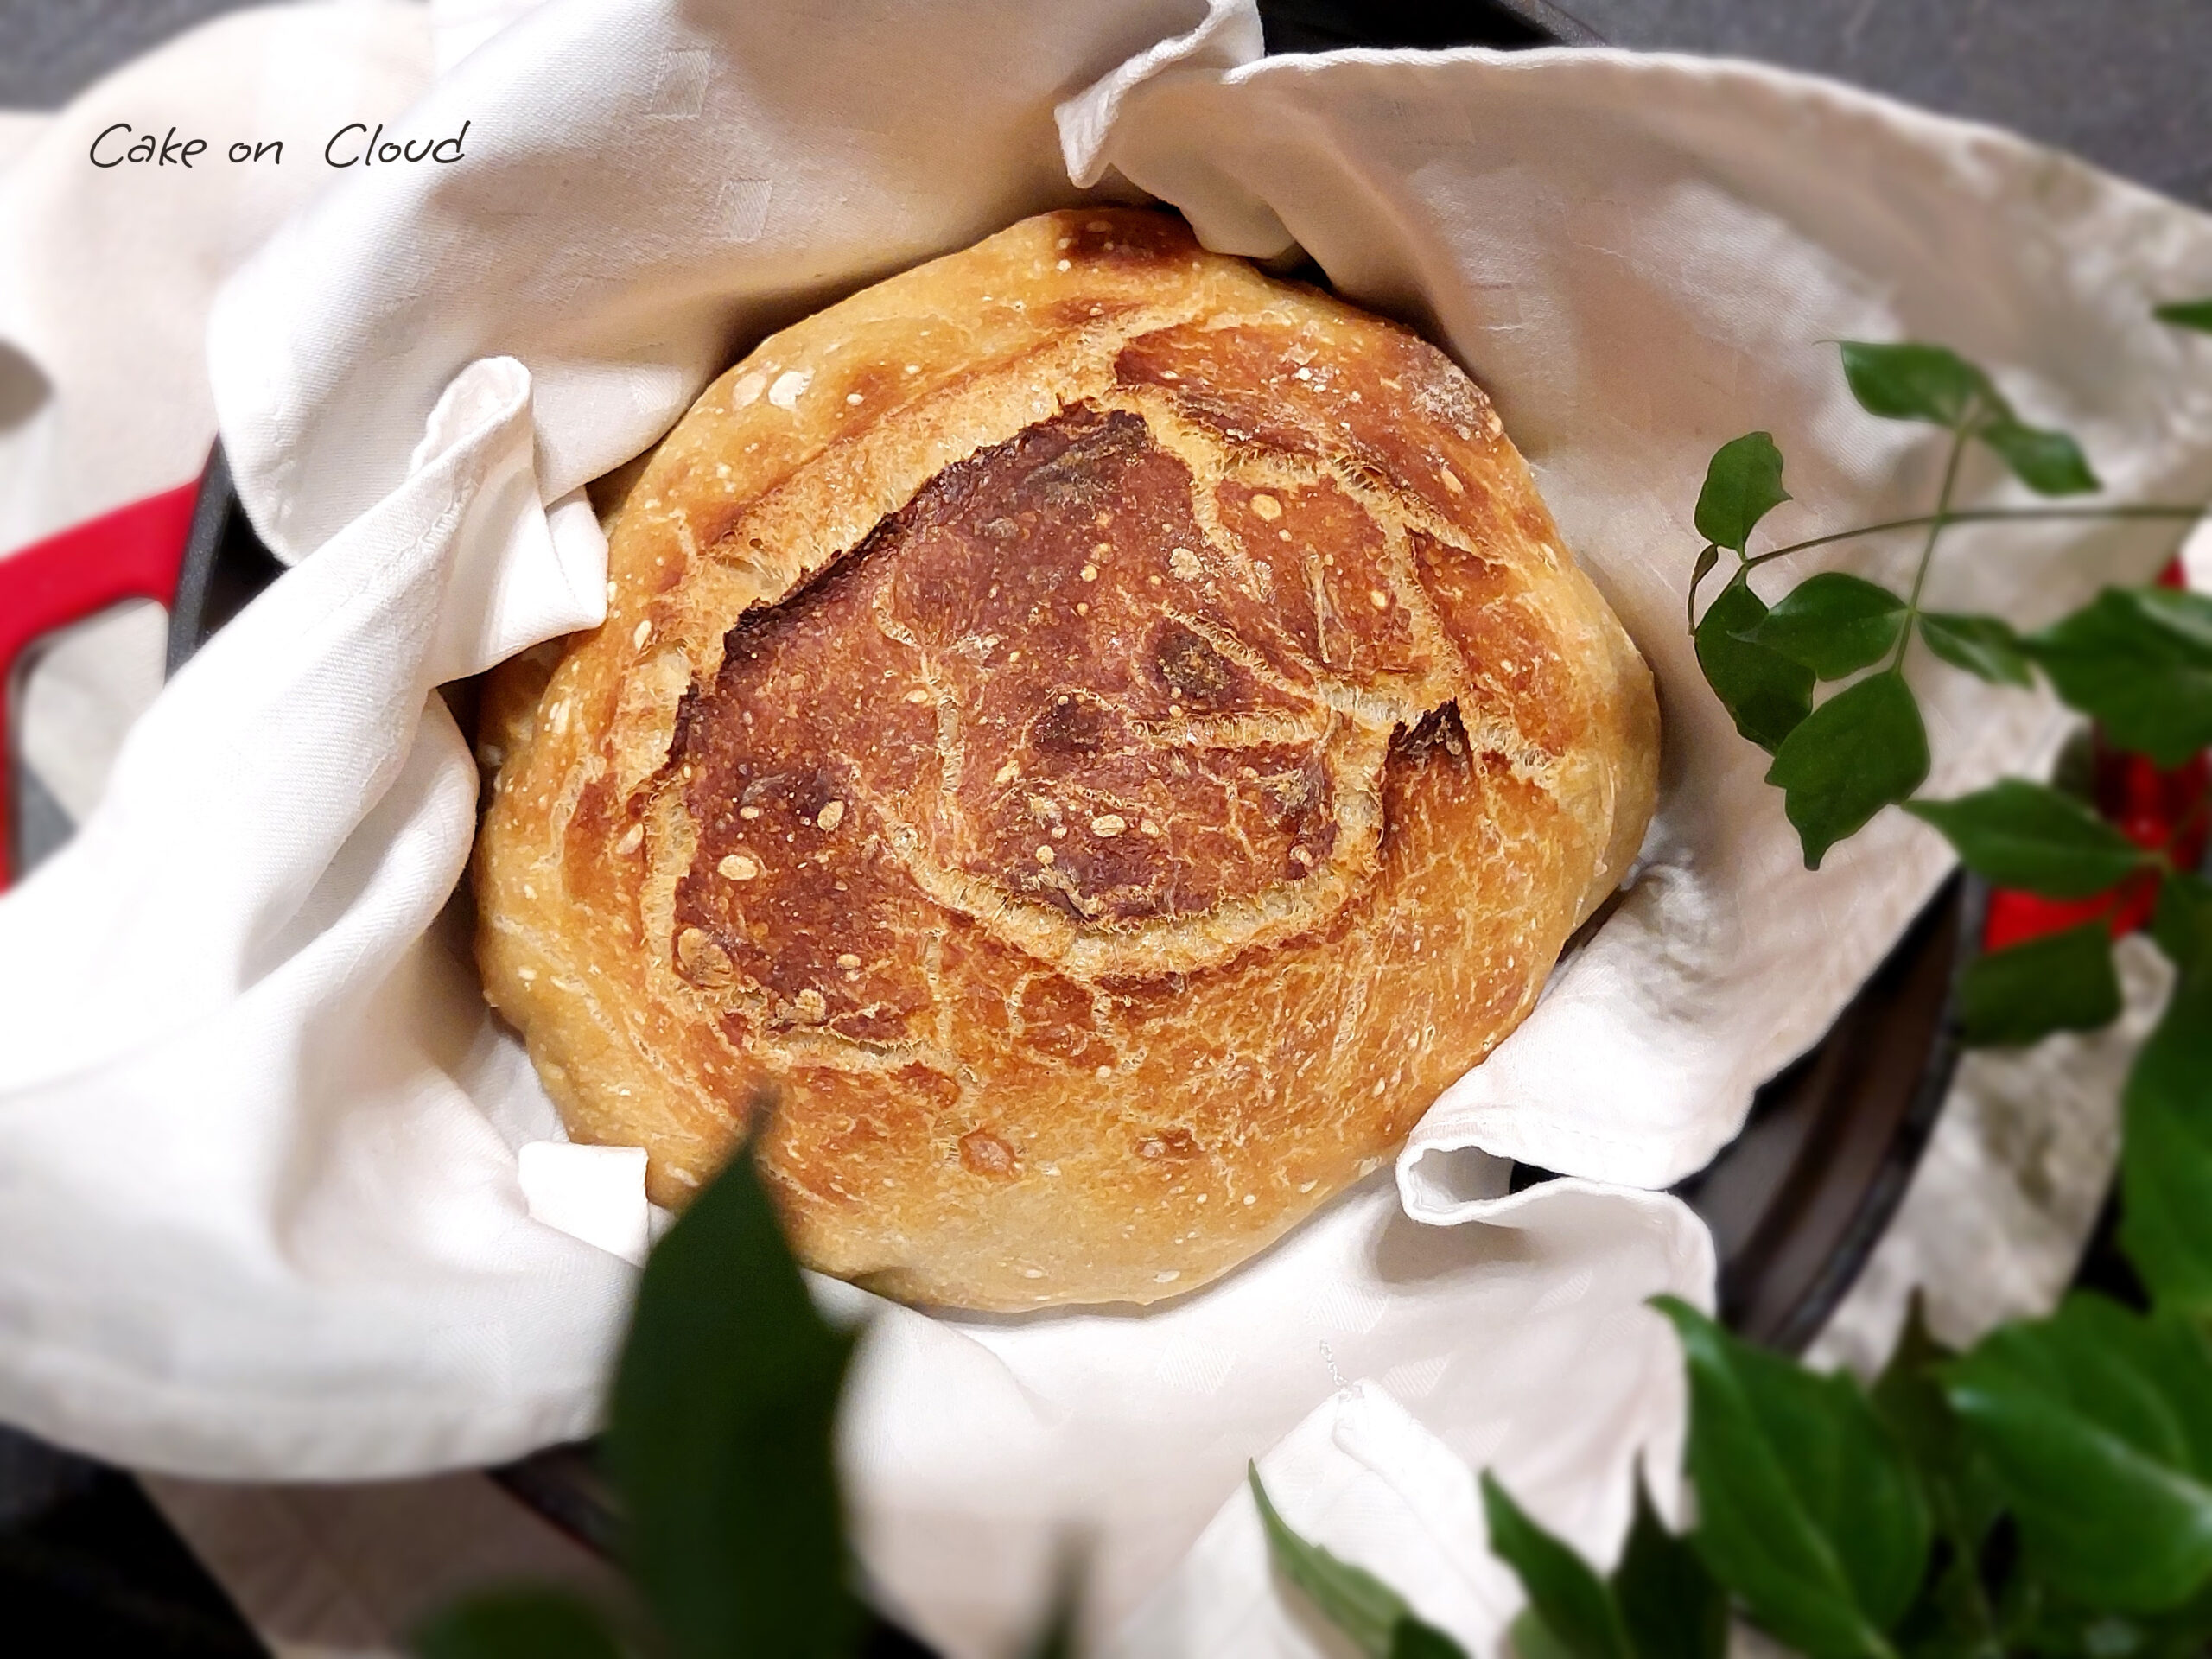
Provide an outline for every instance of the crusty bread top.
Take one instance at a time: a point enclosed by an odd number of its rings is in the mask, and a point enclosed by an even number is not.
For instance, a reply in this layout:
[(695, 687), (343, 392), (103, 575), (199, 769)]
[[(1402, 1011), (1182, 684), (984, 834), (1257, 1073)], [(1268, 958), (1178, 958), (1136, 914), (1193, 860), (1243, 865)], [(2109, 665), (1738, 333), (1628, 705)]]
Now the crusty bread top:
[[(1423, 928), (1470, 897), (1456, 863), (1511, 866), (1523, 891), (1480, 947), (1498, 983), (1402, 1090), (1434, 1090), (1433, 1069), (1473, 1063), (1525, 1010), (1564, 937), (1618, 882), (1649, 817), (1656, 732), (1648, 674), (1608, 610), (1568, 557), (1487, 399), (1446, 358), (1407, 330), (1198, 249), (1180, 219), (1158, 211), (1091, 209), (1045, 216), (865, 291), (772, 338), (709, 389), (631, 485), (613, 524), (610, 616), (546, 677), (519, 666), (495, 683), (491, 729), (506, 757), (480, 862), (487, 990), (520, 1024), (575, 1128), (651, 1147), (657, 1193), (674, 1197), (725, 1152), (759, 1081), (820, 1095), (830, 1073), (874, 1079), (880, 1122), (918, 1110), (957, 1171), (1014, 1182), (1027, 1154), (1001, 1122), (1030, 1109), (1104, 1122), (1136, 1054), (1265, 1049), (1287, 1066), (1319, 1030), (1237, 1029), (1236, 976), (1329, 954), (1347, 927)], [(780, 1161), (803, 1251), (941, 1299), (1008, 1306), (1178, 1281), (1117, 1262), (1039, 1294), (976, 1288), (982, 1267), (870, 1266), (868, 1249), (928, 1256), (931, 1198), (880, 1192), (865, 1124)], [(1509, 819), (1453, 827), (1494, 841), (1440, 860), (1428, 886), (1389, 862), (1395, 778), (1447, 750)], [(1209, 1275), (1327, 1196), (1308, 1179), (1182, 1281)], [(1377, 1084), (1356, 1141), (1402, 1133), (1407, 1106)], [(1177, 1001), (1209, 1026), (1154, 1047), (1148, 1022)], [(1300, 1076), (1330, 1081), (1359, 1047), (1347, 1026)], [(1002, 1004), (986, 1037), (963, 1008)], [(1439, 957), (1440, 984), (1474, 969)]]

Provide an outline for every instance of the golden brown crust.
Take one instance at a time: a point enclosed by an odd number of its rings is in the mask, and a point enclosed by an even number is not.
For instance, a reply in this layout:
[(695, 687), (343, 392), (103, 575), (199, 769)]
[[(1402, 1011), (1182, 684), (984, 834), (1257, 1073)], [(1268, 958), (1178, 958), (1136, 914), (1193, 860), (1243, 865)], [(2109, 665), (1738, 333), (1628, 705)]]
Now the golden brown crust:
[(476, 856), (486, 995), (516, 1023), (576, 1137), (648, 1147), (654, 1196), (677, 1203), (728, 1154), (751, 1100), (780, 1099), (763, 1155), (804, 1260), (908, 1300), (1001, 1309), (1178, 1294), (1233, 1267), (1389, 1154), (1422, 1109), (1523, 1018), (1567, 936), (1618, 882), (1641, 836), (1655, 791), (1657, 715), (1648, 671), (1572, 560), (1486, 399), (1443, 355), (1401, 328), (1198, 249), (1180, 220), (1153, 211), (1082, 210), (1044, 216), (861, 293), (770, 340), (707, 390), (627, 489), (612, 523), (609, 616), (601, 627), (502, 667), (486, 693), (483, 743), (501, 766)]

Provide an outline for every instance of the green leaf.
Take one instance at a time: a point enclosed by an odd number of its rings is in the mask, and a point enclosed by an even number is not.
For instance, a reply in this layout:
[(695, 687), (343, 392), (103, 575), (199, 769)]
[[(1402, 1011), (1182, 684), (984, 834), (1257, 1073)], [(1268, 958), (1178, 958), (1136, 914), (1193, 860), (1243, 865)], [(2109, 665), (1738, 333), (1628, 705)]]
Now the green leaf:
[(1722, 1659), (1727, 1649), (1727, 1599), (1690, 1541), (1669, 1531), (1653, 1507), (1643, 1482), (1638, 1480), (1635, 1517), (1620, 1561), (1611, 1580), (1611, 1591), (1637, 1659)]
[(1633, 1659), (1619, 1611), (1609, 1589), (1577, 1553), (1529, 1517), (1487, 1469), (1480, 1477), (1491, 1550), (1516, 1570), (1535, 1611), (1566, 1653), (1576, 1659)]
[(1688, 1466), (1696, 1490), (1700, 1522), (1693, 1541), (1713, 1573), (1777, 1637), (1816, 1659), (1890, 1654), (1885, 1634), (1909, 1606), (1923, 1573), (1929, 1547), (1929, 1514), (1912, 1471), (1853, 1378), (1814, 1373), (1733, 1337), (1678, 1299), (1661, 1296), (1653, 1303), (1675, 1324), (1688, 1361), (1691, 1398)]
[[(1451, 1636), (1409, 1614), (1402, 1617), (1393, 1630), (1388, 1659), (1468, 1659), (1465, 1651)], [(1521, 1659), (1533, 1659), (1524, 1649)]]
[(1970, 429), (2028, 486), (2044, 496), (2091, 493), (2102, 486), (2074, 438), (2062, 431), (2037, 428), (2021, 422), (1984, 371), (1945, 347), (1916, 343), (1843, 342), (1841, 348), (1846, 376), (1855, 397), (1867, 411), (1882, 417), (1926, 421), (1955, 430)]
[(1686, 600), (1687, 620), (1689, 631), (1694, 635), (1697, 621), (1697, 595), (1703, 582), (1718, 563), (1719, 550), (1716, 545), (1708, 543), (1700, 551), (1694, 566), (1692, 579)]
[(1931, 1573), (1928, 1585), (1893, 1634), (1896, 1645), (1905, 1659), (2004, 1659), (2007, 1650), (1998, 1618), (1989, 1609), (1974, 1562), (1967, 1558), (1947, 1554)]
[(1855, 398), (1867, 412), (1885, 418), (1923, 420), (1956, 429), (1978, 413), (1990, 410), (2010, 413), (1984, 372), (1945, 347), (1910, 342), (1892, 344), (1844, 341), (1840, 348), (1847, 380)]
[(1709, 542), (1743, 554), (1753, 529), (1771, 509), (1791, 498), (1781, 483), (1784, 461), (1769, 433), (1758, 430), (1726, 442), (1713, 455), (1694, 512), (1695, 529)]
[(1895, 646), (1907, 608), (1904, 600), (1878, 585), (1841, 572), (1815, 574), (1784, 596), (1748, 636), (1754, 642), (1808, 667), (1822, 680), (1842, 678), (1881, 659)]
[(2096, 810), (2098, 797), (2099, 744), (2094, 725), (2085, 723), (2076, 726), (2064, 739), (2050, 768), (2050, 787), (2090, 809)]
[(2123, 1615), (2094, 1605), (2087, 1608), (2046, 1593), (2032, 1600), (2025, 1594), (2020, 1599), (2032, 1616), (2014, 1619), (2011, 1630), (2012, 1651), (2069, 1659), (2202, 1659), (2212, 1631), (2212, 1595), (2202, 1594), (2180, 1608), (2158, 1615)]
[(1997, 1659), (2002, 1650), (1997, 1620), (1977, 1570), (1984, 1541), (2002, 1510), (2003, 1497), (1990, 1468), (1942, 1395), (1938, 1370), (1958, 1357), (1928, 1331), (1921, 1294), (1916, 1289), (1891, 1358), (1871, 1390), (1872, 1403), (1917, 1470), (1944, 1555), (1897, 1633), (1901, 1649), (1916, 1659)]
[(1574, 1656), (1562, 1644), (1532, 1608), (1524, 1607), (1509, 1627), (1513, 1652), (1517, 1659), (1574, 1659)]
[(1072, 1659), (1083, 1590), (1083, 1563), (1081, 1555), (1071, 1549), (1064, 1555), (1046, 1621), (1026, 1650), (1027, 1659)]
[(1072, 1659), (1076, 1608), (1071, 1605), (1056, 1605), (1046, 1624), (1027, 1650), (1028, 1659)]
[(2159, 320), (2173, 325), (2212, 334), (2212, 298), (2200, 300), (2162, 304), (2155, 308), (2154, 315)]
[(1390, 1659), (1400, 1624), (1413, 1616), (1402, 1597), (1367, 1570), (1339, 1560), (1325, 1548), (1309, 1543), (1287, 1525), (1273, 1504), (1258, 1475), (1255, 1463), (1248, 1463), (1248, 1478), (1276, 1567), (1312, 1600), (1319, 1611), (1369, 1659)]
[(751, 1157), (741, 1151), (693, 1202), (651, 1255), (613, 1390), (608, 1458), (627, 1512), (626, 1559), (632, 1575), (678, 1659), (848, 1658), (862, 1629), (859, 1607), (849, 1590), (839, 1496), (831, 1456), (831, 1427), (854, 1338), (825, 1324), (809, 1296)]
[(2183, 969), (2156, 1028), (2135, 1059), (2122, 1095), (2121, 1244), (2158, 1306), (2212, 1313), (2212, 967), (2201, 961)]
[(1928, 775), (1929, 756), (1924, 725), (1911, 691), (1898, 674), (1885, 671), (1853, 683), (1821, 704), (1792, 730), (1777, 749), (1765, 781), (1786, 791), (1786, 814), (1799, 833), (1808, 868), (1817, 868), (1830, 846), (1856, 832), (1883, 807), (1906, 799)]
[(423, 1625), (410, 1644), (418, 1659), (621, 1659), (622, 1649), (595, 1607), (567, 1592), (534, 1587), (519, 1587), (479, 1592), (440, 1612)]
[(1918, 618), (1921, 638), (1938, 658), (1992, 683), (2026, 687), (2033, 684), (2032, 667), (2015, 631), (2007, 624), (1995, 617), (1967, 614), (1924, 613)]
[(1978, 427), (1976, 435), (2004, 461), (2015, 475), (2038, 494), (2052, 496), (2093, 493), (2103, 487), (2075, 440), (2064, 432), (2032, 427), (2006, 416)]
[(2093, 921), (1976, 957), (1960, 978), (1959, 1008), (1965, 1041), (1973, 1046), (2023, 1046), (2056, 1031), (2098, 1029), (2116, 1019), (2122, 1005), (2107, 930), (2102, 920)]
[(2212, 1580), (2212, 1353), (2201, 1330), (2172, 1314), (2143, 1319), (2094, 1294), (2075, 1294), (2049, 1319), (2002, 1325), (1945, 1373), (1947, 1395), (1990, 1459), (2018, 1523), (2027, 1560), (2058, 1593), (2088, 1607), (2127, 1613), (2153, 1613), (2180, 1606)]
[(1695, 632), (1695, 650), (1701, 669), (1743, 737), (1772, 753), (1810, 712), (1815, 677), (1808, 668), (1740, 636), (1754, 631), (1768, 614), (1766, 607), (1751, 590), (1740, 570), (1710, 605)]
[(1952, 801), (1905, 802), (1904, 809), (1932, 825), (1949, 841), (1968, 868), (1993, 883), (2056, 899), (2078, 899), (2101, 893), (2145, 865), (2148, 855), (2126, 836), (2076, 801), (2048, 787), (2008, 778), (1985, 790)]
[(2151, 931), (2155, 942), (2178, 969), (2212, 969), (2212, 885), (2196, 874), (2169, 871), (2162, 880)]
[(2148, 755), (2165, 768), (2180, 766), (2212, 741), (2212, 598), (2181, 590), (2157, 588), (2107, 588), (2088, 606), (2023, 642), (2066, 703), (2101, 721), (2115, 747)]
[(1969, 1557), (1979, 1549), (2002, 1509), (2002, 1497), (1986, 1462), (1967, 1434), (1944, 1395), (1939, 1372), (1959, 1356), (1936, 1338), (1927, 1327), (1923, 1298), (1916, 1289), (1910, 1298), (1904, 1323), (1890, 1360), (1871, 1390), (1872, 1403), (1918, 1469), (1939, 1528)]

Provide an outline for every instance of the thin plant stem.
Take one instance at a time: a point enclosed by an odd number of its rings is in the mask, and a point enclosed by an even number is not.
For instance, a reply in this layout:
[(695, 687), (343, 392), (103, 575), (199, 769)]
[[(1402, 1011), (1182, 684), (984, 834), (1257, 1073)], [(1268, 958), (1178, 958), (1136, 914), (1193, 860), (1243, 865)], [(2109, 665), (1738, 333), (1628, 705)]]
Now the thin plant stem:
[(1931, 517), (1903, 621), (1895, 653), (1886, 672), (1901, 673), (1919, 613), (1922, 593), (1941, 534), (1951, 520), (1950, 504), (1965, 448), (1972, 430), (1971, 424), (1964, 423), (1955, 429), (1935, 512)]
[[(2206, 516), (2208, 505), (2145, 504), (2070, 507), (2008, 507), (1958, 509), (1942, 515), (1946, 523), (2101, 519), (2192, 520)], [(1744, 568), (1750, 569), (1795, 553), (1857, 537), (1931, 525), (1938, 515), (1929, 513), (1883, 522), (1796, 542), (1745, 559)]]

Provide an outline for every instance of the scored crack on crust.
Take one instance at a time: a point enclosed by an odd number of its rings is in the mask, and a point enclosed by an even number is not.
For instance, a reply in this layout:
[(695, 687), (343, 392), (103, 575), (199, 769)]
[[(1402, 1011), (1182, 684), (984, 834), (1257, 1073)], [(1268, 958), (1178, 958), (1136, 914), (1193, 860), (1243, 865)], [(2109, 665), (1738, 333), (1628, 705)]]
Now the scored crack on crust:
[(480, 748), (496, 775), (474, 861), (486, 996), (516, 1025), (575, 1138), (647, 1148), (652, 1195), (680, 1205), (749, 1132), (749, 1102), (774, 1100), (760, 1154), (803, 1261), (909, 1300), (1001, 1310), (1178, 1295), (1231, 1268), (1389, 1155), (1423, 1109), (1524, 1018), (1566, 939), (1621, 880), (1656, 792), (1658, 715), (1648, 669), (1559, 536), (1488, 400), (1445, 356), (1403, 328), (1199, 248), (1179, 218), (1149, 209), (1048, 213), (866, 290), (772, 337), (712, 385), (648, 459), (611, 480), (606, 623), (504, 664), (486, 681)]

